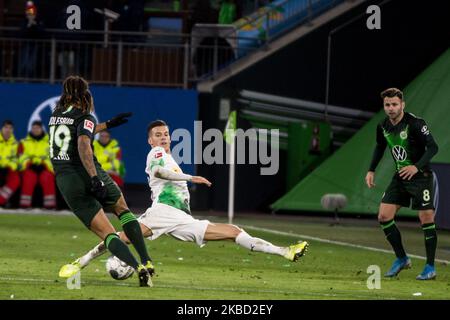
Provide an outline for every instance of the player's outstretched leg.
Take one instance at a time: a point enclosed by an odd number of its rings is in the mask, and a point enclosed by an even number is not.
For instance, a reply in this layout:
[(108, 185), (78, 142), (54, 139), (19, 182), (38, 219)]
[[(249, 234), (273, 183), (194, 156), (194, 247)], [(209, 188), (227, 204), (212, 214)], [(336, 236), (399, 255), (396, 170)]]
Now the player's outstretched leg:
[(81, 268), (83, 268), (88, 265), (91, 261), (100, 256), (106, 252), (106, 248), (104, 242), (101, 242), (96, 246), (84, 255), (76, 260), (74, 263), (78, 263), (79, 264)]
[(253, 251), (262, 252), (266, 253), (279, 255), (291, 261), (295, 262), (304, 255), (307, 251), (309, 245), (306, 241), (302, 241), (296, 244), (291, 245), (287, 247), (282, 247), (276, 246), (269, 242), (260, 238), (253, 237), (246, 232), (242, 230), (238, 235), (235, 240), (237, 244)]
[(92, 260), (105, 253), (107, 249), (104, 240), (84, 255), (78, 258), (74, 261), (61, 267), (59, 274), (60, 277), (69, 278), (71, 277), (87, 266)]
[(308, 242), (303, 241), (288, 247), (284, 247), (276, 246), (265, 240), (259, 238), (253, 237), (243, 230), (236, 226), (229, 224), (216, 224), (210, 223), (206, 230), (204, 238), (206, 240), (227, 240), (225, 239), (234, 240), (239, 245), (252, 251), (262, 252), (272, 254), (280, 255), (291, 261), (296, 261), (306, 253), (308, 246)]

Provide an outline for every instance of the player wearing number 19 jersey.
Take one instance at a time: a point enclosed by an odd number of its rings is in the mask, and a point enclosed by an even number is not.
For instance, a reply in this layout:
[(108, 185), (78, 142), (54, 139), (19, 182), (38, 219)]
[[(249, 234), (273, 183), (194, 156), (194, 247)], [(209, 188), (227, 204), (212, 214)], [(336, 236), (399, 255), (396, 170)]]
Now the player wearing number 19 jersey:
[[(105, 123), (97, 125), (95, 118), (91, 114), (94, 108), (93, 99), (88, 87), (88, 83), (82, 78), (77, 76), (70, 76), (63, 82), (63, 93), (49, 121), (49, 132), (50, 158), (55, 171), (56, 183), (69, 207), (82, 222), (93, 232), (102, 239), (111, 253), (134, 268), (138, 273), (141, 286), (152, 286), (151, 279), (154, 269), (147, 251), (139, 224), (128, 208), (121, 191), (99, 164), (93, 154), (92, 143), (95, 133), (125, 123), (125, 118), (132, 114), (121, 114)], [(124, 231), (140, 256), (141, 264), (137, 261), (127, 246), (119, 237), (102, 209), (108, 208), (119, 217)], [(71, 270), (61, 270), (60, 276), (66, 277), (80, 270), (78, 265), (70, 265)]]
[[(279, 255), (291, 261), (296, 261), (307, 252), (308, 244), (305, 240), (287, 247), (280, 247), (260, 238), (253, 237), (244, 230), (232, 224), (212, 223), (207, 220), (199, 220), (191, 216), (189, 205), (189, 194), (187, 182), (210, 186), (211, 182), (203, 177), (184, 174), (171, 154), (171, 142), (169, 128), (165, 122), (161, 120), (151, 122), (148, 128), (148, 143), (152, 148), (147, 157), (145, 171), (148, 177), (152, 196), (152, 206), (142, 215), (138, 219), (144, 236), (151, 241), (165, 234), (170, 235), (179, 240), (194, 242), (202, 247), (209, 241), (230, 240), (247, 249), (253, 251)], [(100, 243), (80, 258), (65, 267), (76, 264), (84, 268), (93, 260), (105, 252), (104, 244)], [(128, 242), (126, 235), (120, 233), (120, 238)]]
[(371, 164), (365, 180), (370, 189), (374, 185), (374, 172), (386, 149), (388, 147), (395, 163), (396, 171), (382, 198), (378, 218), (387, 239), (393, 248), (397, 258), (386, 276), (391, 277), (395, 276), (403, 269), (410, 268), (411, 262), (407, 256), (402, 244), (400, 232), (395, 224), (394, 218), (397, 211), (402, 207), (409, 207), (412, 199), (412, 209), (419, 211), (419, 216), (424, 234), (427, 262), (423, 271), (416, 279), (421, 280), (427, 280), (436, 278), (434, 263), (437, 239), (434, 221), (434, 199), (433, 174), (430, 168), (430, 160), (438, 152), (438, 147), (433, 138), (427, 125), (424, 120), (404, 111), (405, 104), (403, 100), (403, 93), (395, 88), (384, 90), (381, 95), (387, 117), (377, 126), (376, 146)]

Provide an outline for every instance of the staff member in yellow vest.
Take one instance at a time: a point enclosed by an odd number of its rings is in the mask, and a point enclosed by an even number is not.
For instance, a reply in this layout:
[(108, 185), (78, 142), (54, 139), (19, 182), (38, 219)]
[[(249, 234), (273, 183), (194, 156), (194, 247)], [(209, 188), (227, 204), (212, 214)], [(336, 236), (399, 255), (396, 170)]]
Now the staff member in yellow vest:
[(118, 185), (122, 189), (124, 184), (123, 179), (122, 167), (121, 158), (121, 149), (117, 140), (116, 139), (112, 139), (110, 133), (106, 130), (99, 132), (99, 140), (94, 140), (93, 144), (94, 154), (98, 161), (102, 167), (111, 177)]
[(21, 208), (27, 208), (31, 207), (33, 193), (38, 182), (42, 189), (44, 197), (43, 202), (44, 207), (48, 209), (54, 209), (56, 206), (56, 198), (55, 179), (52, 165), (49, 156), (49, 139), (48, 135), (43, 128), (42, 122), (35, 120), (32, 124), (31, 130), (25, 138), (21, 140), (19, 147), (19, 161), (22, 173), (22, 187), (20, 201)]
[(0, 136), (0, 175), (5, 181), (4, 185), (0, 187), (0, 206), (4, 206), (20, 185), (20, 177), (18, 171), (18, 143), (13, 133), (14, 129), (13, 121), (5, 120), (2, 125)]

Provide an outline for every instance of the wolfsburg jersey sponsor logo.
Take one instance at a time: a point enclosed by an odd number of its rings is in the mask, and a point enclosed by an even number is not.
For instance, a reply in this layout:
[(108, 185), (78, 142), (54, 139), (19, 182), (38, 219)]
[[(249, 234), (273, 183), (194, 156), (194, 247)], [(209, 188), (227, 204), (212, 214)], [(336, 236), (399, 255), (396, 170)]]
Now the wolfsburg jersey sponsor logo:
[(407, 125), (401, 132), (397, 133), (392, 132), (390, 133), (383, 128), (383, 133), (394, 159), (396, 163), (397, 170), (398, 170), (405, 166), (411, 165), (413, 164), (408, 154), (409, 146), (408, 140), (409, 132), (409, 125)]
[(396, 161), (397, 161), (401, 162), (406, 160), (407, 158), (407, 152), (402, 146), (396, 145), (391, 150), (392, 153)]

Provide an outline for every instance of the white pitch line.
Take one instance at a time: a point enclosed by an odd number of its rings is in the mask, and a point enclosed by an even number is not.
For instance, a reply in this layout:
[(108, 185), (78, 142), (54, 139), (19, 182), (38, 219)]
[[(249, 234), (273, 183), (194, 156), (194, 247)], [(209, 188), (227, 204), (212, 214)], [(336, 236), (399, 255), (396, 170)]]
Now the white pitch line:
[[(274, 234), (287, 236), (299, 238), (300, 239), (311, 240), (319, 242), (326, 243), (343, 246), (357, 248), (372, 251), (386, 253), (390, 254), (394, 254), (394, 252), (390, 250), (383, 249), (365, 246), (345, 242), (326, 239), (305, 235), (286, 232), (264, 228), (246, 225), (239, 225), (244, 228), (254, 229), (252, 230), (262, 231)], [(409, 257), (424, 260), (426, 260), (426, 257), (412, 254), (408, 254)], [(435, 259), (435, 261), (443, 263), (450, 264), (450, 261), (442, 259)]]

